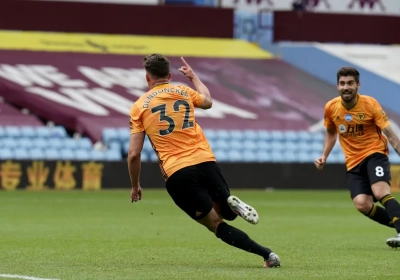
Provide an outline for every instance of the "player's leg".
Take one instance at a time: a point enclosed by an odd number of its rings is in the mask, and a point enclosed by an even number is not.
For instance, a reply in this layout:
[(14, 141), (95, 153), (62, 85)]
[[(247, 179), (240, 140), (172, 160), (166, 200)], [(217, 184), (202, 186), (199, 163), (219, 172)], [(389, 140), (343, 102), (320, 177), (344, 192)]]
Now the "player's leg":
[(255, 242), (245, 233), (225, 223), (217, 213), (213, 207), (213, 202), (206, 189), (200, 185), (200, 174), (196, 165), (182, 169), (176, 172), (167, 180), (166, 185), (167, 190), (177, 206), (181, 209), (194, 220), (205, 226), (207, 229), (216, 234), (216, 236), (226, 243), (237, 248), (262, 256), (265, 260), (269, 267), (280, 266), (280, 258), (268, 248), (263, 247)]
[(346, 183), (350, 192), (351, 197), (356, 208), (360, 212), (370, 219), (378, 223), (389, 227), (393, 227), (392, 220), (385, 209), (374, 204), (373, 192), (372, 192), (369, 180), (366, 173), (359, 170), (355, 170), (347, 172), (346, 177)]
[(248, 222), (252, 224), (258, 224), (259, 218), (257, 211), (251, 206), (247, 204), (242, 201), (237, 197), (231, 195), (229, 187), (218, 166), (215, 162), (205, 162), (198, 165), (198, 168), (202, 176), (202, 184), (206, 189), (214, 203), (217, 205), (217, 213), (219, 213), (223, 219), (231, 221), (235, 219), (239, 215)]
[[(211, 232), (215, 233), (216, 237), (220, 239), (224, 242), (229, 245), (237, 248), (260, 256), (264, 259), (265, 263), (264, 267), (280, 267), (280, 259), (278, 255), (273, 252), (270, 248), (264, 247), (260, 245), (253, 240), (244, 232), (239, 229), (232, 226), (223, 221), (213, 207), (208, 214), (201, 219), (195, 218), (198, 222), (208, 228)], [(211, 203), (211, 197), (210, 200)]]
[(382, 154), (375, 154), (368, 160), (368, 173), (372, 191), (377, 200), (384, 206), (390, 218), (392, 223), (398, 234), (398, 236), (387, 240), (388, 245), (395, 248), (400, 247), (400, 205), (396, 199), (391, 195), (390, 188), (390, 182), (391, 178), (390, 169), (390, 164), (387, 156)]

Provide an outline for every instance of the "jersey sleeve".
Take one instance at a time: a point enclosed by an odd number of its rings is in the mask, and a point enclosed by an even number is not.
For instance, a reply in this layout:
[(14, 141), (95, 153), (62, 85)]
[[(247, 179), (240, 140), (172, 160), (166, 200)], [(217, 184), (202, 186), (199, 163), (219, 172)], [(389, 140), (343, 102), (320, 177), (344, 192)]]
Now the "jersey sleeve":
[(390, 125), (390, 123), (386, 114), (377, 100), (373, 99), (371, 106), (372, 105), (373, 118), (376, 125), (382, 130), (388, 126)]
[(325, 105), (324, 114), (324, 126), (327, 128), (335, 128), (335, 125), (332, 120), (331, 116), (330, 107), (330, 103), (328, 103)]
[(141, 119), (141, 112), (139, 108), (134, 104), (131, 109), (130, 116), (130, 134), (132, 134), (142, 132), (144, 131), (144, 128)]
[(201, 105), (203, 102), (203, 96), (198, 92), (189, 87), (184, 87), (185, 91), (187, 91), (192, 101), (194, 106), (197, 107), (201, 106)]

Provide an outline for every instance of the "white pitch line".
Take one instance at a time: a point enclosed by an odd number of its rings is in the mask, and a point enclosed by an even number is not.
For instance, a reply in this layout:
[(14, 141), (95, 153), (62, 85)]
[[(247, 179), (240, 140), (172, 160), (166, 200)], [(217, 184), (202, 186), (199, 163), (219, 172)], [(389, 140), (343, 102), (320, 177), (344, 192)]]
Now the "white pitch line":
[(13, 278), (17, 279), (34, 280), (61, 280), (59, 279), (54, 279), (44, 278), (40, 278), (29, 276), (20, 275), (6, 274), (0, 274), (0, 278)]

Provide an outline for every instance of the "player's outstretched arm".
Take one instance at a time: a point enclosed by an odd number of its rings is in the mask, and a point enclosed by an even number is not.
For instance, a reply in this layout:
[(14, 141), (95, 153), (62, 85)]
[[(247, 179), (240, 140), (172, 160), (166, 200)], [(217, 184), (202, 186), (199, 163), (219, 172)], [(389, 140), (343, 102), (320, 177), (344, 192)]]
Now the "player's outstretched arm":
[(383, 129), (383, 132), (387, 137), (389, 141), (389, 142), (398, 155), (400, 155), (400, 141), (399, 137), (395, 134), (391, 126), (390, 125)]
[(211, 95), (207, 87), (203, 84), (199, 78), (194, 72), (190, 65), (181, 57), (181, 59), (184, 65), (178, 70), (182, 73), (193, 83), (196, 90), (198, 92), (203, 96), (203, 101), (199, 108), (206, 109), (208, 109), (212, 107), (212, 100)]
[(131, 134), (130, 139), (130, 144), (129, 148), (127, 162), (128, 160), (128, 168), (131, 181), (132, 188), (131, 195), (132, 202), (135, 202), (142, 199), (142, 192), (139, 181), (140, 174), (141, 168), (141, 153), (143, 146), (145, 136), (145, 132), (139, 132)]
[(323, 151), (321, 157), (319, 158), (315, 161), (315, 166), (321, 171), (326, 163), (326, 159), (327, 159), (335, 144), (337, 139), (337, 132), (335, 128), (327, 128), (325, 136)]

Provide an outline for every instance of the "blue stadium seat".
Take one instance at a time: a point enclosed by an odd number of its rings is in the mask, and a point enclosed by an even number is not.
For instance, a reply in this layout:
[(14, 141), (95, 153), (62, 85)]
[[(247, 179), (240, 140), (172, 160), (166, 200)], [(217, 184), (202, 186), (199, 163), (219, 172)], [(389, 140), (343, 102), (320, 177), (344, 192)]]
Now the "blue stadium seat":
[(214, 142), (213, 141), (214, 145), (213, 149), (225, 150), (229, 150), (229, 146), (227, 140), (219, 139), (218, 140)]
[(396, 152), (392, 153), (390, 153), (389, 156), (389, 160), (391, 163), (392, 164), (400, 164), (400, 159), (399, 155), (396, 154)]
[(264, 130), (259, 130), (258, 133), (258, 139), (261, 140), (270, 140), (272, 139), (272, 135), (271, 135), (270, 131)]
[(146, 136), (144, 143), (143, 149), (145, 149), (147, 151), (153, 151), (153, 149), (150, 141)]
[(62, 139), (52, 138), (47, 141), (48, 147), (55, 149), (60, 149), (65, 147), (64, 144), (63, 140)]
[(142, 162), (146, 162), (150, 161), (150, 157), (148, 153), (146, 152), (142, 152), (141, 155), (141, 160)]
[(65, 138), (67, 139), (63, 139), (63, 143), (64, 147), (70, 149), (75, 150), (73, 149), (77, 149), (81, 148), (79, 146), (79, 140), (78, 140), (71, 138)]
[(217, 161), (220, 162), (224, 162), (228, 161), (228, 156), (227, 152), (223, 150), (218, 150), (218, 149), (214, 151), (214, 155), (215, 155)]
[(311, 151), (312, 148), (309, 143), (301, 141), (297, 143), (297, 151), (302, 152), (306, 152), (306, 153), (310, 151)]
[(43, 160), (45, 159), (45, 155), (43, 151), (41, 149), (37, 148), (32, 148), (34, 149), (31, 149), (29, 153), (30, 155), (30, 159), (35, 160)]
[(257, 161), (260, 162), (270, 162), (271, 160), (271, 154), (269, 152), (263, 151), (258, 151), (256, 155), (257, 155)]
[(245, 130), (243, 131), (244, 137), (244, 139), (249, 140), (258, 140), (259, 136), (258, 132), (255, 130)]
[(305, 142), (311, 141), (313, 138), (312, 139), (312, 134), (310, 132), (306, 131), (301, 131), (299, 132), (298, 133), (298, 137), (300, 141)]
[(107, 150), (105, 154), (106, 156), (106, 160), (111, 161), (118, 161), (122, 160), (122, 156), (121, 152), (113, 150), (108, 150), (108, 152)]
[(19, 148), (14, 150), (14, 158), (18, 160), (30, 159), (30, 157), (29, 150), (25, 148)]
[(60, 159), (63, 160), (74, 160), (75, 158), (75, 154), (73, 150), (66, 148), (64, 148), (60, 150)]
[(283, 141), (285, 137), (284, 132), (282, 131), (276, 130), (272, 130), (271, 132), (271, 136), (272, 140), (279, 141)]
[(258, 146), (256, 142), (254, 141), (256, 140), (245, 140), (242, 145), (243, 148), (247, 150), (253, 151), (257, 151), (258, 150)]
[(110, 142), (109, 149), (109, 150), (113, 150), (115, 151), (122, 152), (122, 145), (118, 142), (112, 142), (111, 144)]
[(90, 139), (86, 137), (83, 137), (77, 141), (77, 144), (78, 148), (82, 149), (91, 150), (93, 147), (92, 143)]
[(46, 139), (42, 138), (34, 138), (36, 139), (32, 139), (32, 147), (36, 148), (37, 149), (44, 149), (48, 148), (48, 141)]
[(114, 128), (104, 128), (102, 132), (103, 140), (105, 144), (107, 144), (113, 141), (120, 141), (119, 136), (118, 130)]
[(217, 138), (217, 134), (214, 130), (210, 129), (204, 129), (203, 132), (207, 139), (207, 140), (211, 141), (216, 139)]
[(150, 156), (150, 161), (153, 162), (157, 162), (158, 160), (158, 158), (156, 154), (154, 153), (156, 152), (153, 152), (149, 154)]
[(298, 155), (297, 153), (286, 151), (288, 152), (285, 152), (283, 156), (284, 158), (283, 162), (289, 162), (291, 163), (298, 162)]
[(90, 152), (92, 152), (85, 149), (76, 149), (74, 152), (74, 159), (82, 161), (92, 160), (91, 156)]
[(268, 142), (265, 140), (260, 140), (256, 142), (257, 148), (260, 151), (269, 151), (271, 150), (271, 146), (272, 146), (270, 142)]
[[(332, 152), (340, 152), (338, 151), (342, 152), (341, 146), (340, 145), (338, 140), (332, 150)], [(321, 148), (322, 150), (322, 147)]]
[(321, 153), (322, 153), (323, 148), (323, 144), (319, 142), (318, 142), (314, 141), (316, 142), (311, 142), (310, 145), (310, 150), (313, 151), (317, 151)]
[(17, 140), (17, 144), (19, 148), (29, 149), (32, 148), (33, 144), (32, 139), (26, 138), (21, 138)]
[(5, 137), (5, 130), (1, 125), (0, 128), (0, 138)]
[(242, 161), (243, 156), (241, 152), (234, 150), (232, 150), (228, 152), (228, 161), (233, 162), (238, 162)]
[(225, 130), (218, 130), (216, 131), (217, 137), (217, 139), (220, 140), (229, 140), (231, 136), (229, 131)]
[(50, 136), (50, 128), (45, 126), (41, 127), (36, 127), (36, 133), (38, 138), (49, 138)]
[(274, 151), (278, 152), (283, 151), (285, 150), (285, 146), (282, 142), (278, 141), (275, 141), (271, 142), (271, 150)]
[(243, 152), (242, 161), (247, 162), (257, 162), (257, 153), (251, 150), (244, 150)]
[(48, 160), (58, 160), (60, 157), (58, 150), (53, 148), (49, 148), (44, 151), (45, 157)]
[(284, 143), (285, 149), (285, 150), (290, 152), (292, 153), (296, 151), (298, 151), (299, 147), (297, 143), (290, 141), (291, 142), (286, 142)]
[(65, 138), (67, 137), (67, 133), (66, 129), (62, 126), (55, 126), (49, 129), (49, 137), (54, 138)]
[(291, 141), (293, 142), (298, 140), (299, 139), (298, 134), (298, 132), (296, 131), (288, 130), (284, 132), (284, 139), (287, 141)]
[(5, 129), (5, 135), (6, 137), (15, 138), (21, 137), (21, 132), (19, 128), (20, 127), (12, 126), (6, 126)]
[(284, 159), (284, 155), (280, 152), (273, 151), (271, 154), (271, 161), (274, 162), (282, 162), (286, 159)]
[(317, 158), (311, 158), (311, 155), (306, 151), (302, 151), (300, 152), (299, 152), (297, 156), (298, 158), (298, 162), (303, 163), (315, 162), (313, 161)]
[(90, 152), (90, 156), (92, 160), (99, 161), (105, 160), (106, 156), (104, 151), (97, 150), (93, 150)]
[(12, 149), (4, 148), (0, 148), (0, 159), (13, 159), (15, 156), (14, 151)]
[(18, 145), (17, 141), (13, 138), (9, 137), (5, 137), (7, 138), (3, 138), (2, 144), (4, 148), (16, 148)]
[(323, 133), (317, 132), (315, 133), (310, 134), (312, 135), (313, 141), (318, 141), (323, 142), (324, 140), (325, 135)]
[(241, 151), (239, 150), (243, 149), (243, 145), (241, 141), (237, 140), (232, 140), (228, 142), (228, 146), (230, 150), (236, 150)]
[(126, 141), (128, 140), (129, 142), (130, 136), (130, 129), (128, 128), (118, 128), (117, 131), (118, 133), (118, 137), (120, 141)]
[(231, 130), (230, 133), (230, 137), (231, 139), (240, 141), (244, 139), (244, 135), (243, 131), (239, 130)]
[(28, 126), (22, 126), (20, 130), (21, 132), (21, 137), (26, 138), (35, 138), (37, 136), (36, 129), (35, 131), (34, 127)]
[(129, 142), (124, 142), (122, 146), (124, 156), (125, 155), (127, 155), (128, 154), (129, 146), (130, 145)]

